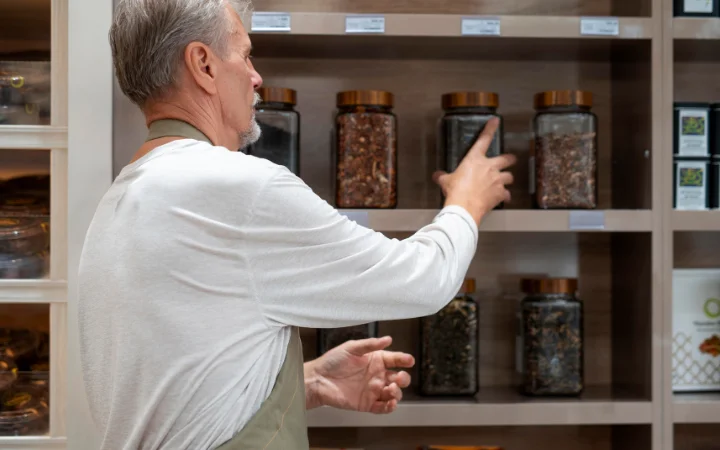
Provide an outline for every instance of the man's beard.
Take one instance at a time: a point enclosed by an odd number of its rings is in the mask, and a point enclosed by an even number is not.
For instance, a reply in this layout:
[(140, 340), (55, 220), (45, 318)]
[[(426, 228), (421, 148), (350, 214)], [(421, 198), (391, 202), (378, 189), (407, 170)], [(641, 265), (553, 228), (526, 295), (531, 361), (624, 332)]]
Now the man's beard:
[(254, 109), (256, 105), (262, 101), (261, 97), (256, 91), (255, 93), (253, 105), (253, 111), (250, 125), (249, 129), (240, 134), (241, 149), (244, 149), (258, 141), (261, 136), (261, 129), (255, 118), (255, 114)]

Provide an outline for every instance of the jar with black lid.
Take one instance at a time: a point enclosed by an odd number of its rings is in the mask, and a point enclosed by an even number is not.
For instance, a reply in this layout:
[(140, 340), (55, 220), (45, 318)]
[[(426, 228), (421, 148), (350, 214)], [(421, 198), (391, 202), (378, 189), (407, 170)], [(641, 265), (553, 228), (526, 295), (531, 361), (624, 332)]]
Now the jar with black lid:
[(534, 120), (535, 143), (530, 161), (531, 167), (531, 180), (530, 184), (534, 207), (542, 209), (594, 209), (598, 207), (597, 162), (597, 117), (591, 110), (593, 101), (591, 92), (567, 90), (542, 92), (535, 96), (535, 104), (536, 114)]
[(295, 90), (285, 88), (263, 87), (257, 91), (263, 100), (255, 108), (255, 116), (262, 132), (260, 139), (248, 147), (247, 153), (251, 155), (266, 159), (276, 164), (284, 166), (296, 175), (299, 175), (300, 157), (300, 114), (293, 109), (297, 102), (297, 95)]
[(584, 389), (584, 366), (583, 305), (576, 297), (577, 279), (524, 279), (522, 283), (522, 289), (527, 295), (521, 303), (520, 326), (520, 347), (522, 368), (523, 392), (528, 395), (539, 396), (566, 395), (579, 395)]
[(334, 348), (350, 340), (359, 340), (378, 337), (378, 322), (372, 322), (370, 323), (346, 327), (317, 329), (317, 350), (319, 356)]
[(394, 101), (393, 94), (383, 91), (347, 91), (337, 94), (338, 113), (336, 117), (336, 152), (334, 153), (336, 206), (340, 208), (353, 209), (359, 208), (376, 209), (391, 209), (397, 207), (397, 120), (392, 110)]
[(420, 380), (420, 394), (428, 396), (474, 396), (479, 389), (478, 361), (479, 357), (478, 312), (478, 305), (470, 295), (475, 291), (475, 279), (467, 278), (460, 291), (452, 301), (436, 314), (422, 318), (420, 326), (420, 362), (419, 366)]

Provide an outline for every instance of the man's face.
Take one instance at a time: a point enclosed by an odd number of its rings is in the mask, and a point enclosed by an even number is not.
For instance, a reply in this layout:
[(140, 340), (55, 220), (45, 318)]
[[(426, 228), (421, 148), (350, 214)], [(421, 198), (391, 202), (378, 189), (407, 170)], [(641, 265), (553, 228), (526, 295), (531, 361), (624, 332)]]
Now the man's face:
[(254, 107), (260, 98), (256, 91), (262, 84), (262, 78), (255, 70), (250, 58), (252, 48), (250, 39), (238, 15), (229, 5), (227, 11), (233, 24), (234, 31), (227, 45), (227, 56), (220, 64), (220, 69), (218, 73), (218, 82), (219, 98), (225, 123), (233, 127), (240, 134), (240, 149), (260, 139), (260, 128), (255, 120)]

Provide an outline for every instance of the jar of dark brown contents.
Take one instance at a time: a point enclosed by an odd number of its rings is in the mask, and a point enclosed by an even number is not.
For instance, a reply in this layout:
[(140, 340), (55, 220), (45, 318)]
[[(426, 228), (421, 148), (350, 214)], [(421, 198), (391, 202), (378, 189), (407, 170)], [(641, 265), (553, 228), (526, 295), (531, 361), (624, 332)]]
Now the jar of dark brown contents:
[(522, 302), (520, 324), (522, 361), (523, 387), (524, 392), (529, 395), (579, 395), (583, 390), (584, 385), (583, 376), (583, 311), (582, 304), (576, 297), (577, 279), (529, 279), (522, 282), (522, 287), (527, 296)]
[(337, 94), (337, 105), (339, 110), (336, 120), (337, 141), (336, 146), (336, 202), (338, 208), (395, 208), (397, 204), (397, 127), (396, 118), (392, 111), (393, 97), (392, 93), (381, 91), (348, 91)]
[(595, 209), (598, 205), (597, 168), (597, 117), (591, 112), (592, 102), (592, 93), (580, 91), (548, 91), (535, 95), (535, 106), (537, 113), (534, 119), (535, 142), (534, 149), (534, 184), (531, 179), (531, 189), (535, 206), (541, 209)]
[(420, 394), (430, 396), (474, 396), (479, 390), (478, 366), (478, 305), (470, 296), (475, 290), (475, 279), (466, 279), (461, 290), (449, 304), (436, 314), (421, 319), (420, 330)]
[(359, 340), (378, 337), (378, 322), (371, 322), (371, 323), (353, 326), (327, 329), (318, 329), (317, 336), (317, 349), (319, 356), (334, 348), (350, 340)]
[(294, 110), (297, 100), (296, 90), (282, 88), (264, 87), (257, 90), (263, 101), (256, 106), (255, 117), (262, 132), (259, 140), (248, 147), (248, 154), (266, 159), (276, 164), (284, 166), (296, 175), (299, 175), (300, 153), (300, 115)]

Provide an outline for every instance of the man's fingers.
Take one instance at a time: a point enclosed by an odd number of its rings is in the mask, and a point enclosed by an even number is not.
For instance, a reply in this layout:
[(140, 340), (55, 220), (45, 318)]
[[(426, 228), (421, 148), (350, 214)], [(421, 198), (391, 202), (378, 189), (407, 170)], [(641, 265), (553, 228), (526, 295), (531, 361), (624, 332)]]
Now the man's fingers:
[(389, 335), (381, 338), (374, 338), (349, 341), (344, 344), (347, 351), (356, 356), (361, 356), (376, 351), (383, 350), (392, 344), (392, 339)]
[(476, 142), (468, 152), (468, 156), (472, 157), (485, 156), (491, 144), (500, 123), (498, 118), (494, 118), (488, 121)]
[(384, 388), (379, 400), (386, 401), (396, 400), (398, 402), (402, 400), (403, 394), (402, 390), (396, 383), (392, 383)]
[(387, 383), (395, 383), (401, 388), (406, 388), (410, 385), (411, 381), (411, 377), (408, 372), (403, 371), (398, 372), (389, 372), (387, 379)]
[(381, 401), (375, 402), (372, 406), (370, 411), (374, 414), (387, 414), (391, 413), (395, 411), (397, 407), (397, 401), (392, 400), (387, 402)]
[(385, 367), (389, 369), (394, 368), (410, 368), (414, 366), (415, 360), (413, 356), (409, 354), (400, 352), (392, 352), (386, 351), (382, 353), (382, 356)]
[(499, 180), (500, 180), (502, 184), (506, 186), (513, 183), (514, 179), (514, 176), (509, 172), (501, 172), (499, 176)]
[(503, 154), (489, 159), (491, 162), (498, 170), (503, 170), (508, 168), (514, 165), (517, 161), (516, 156), (512, 154)]

